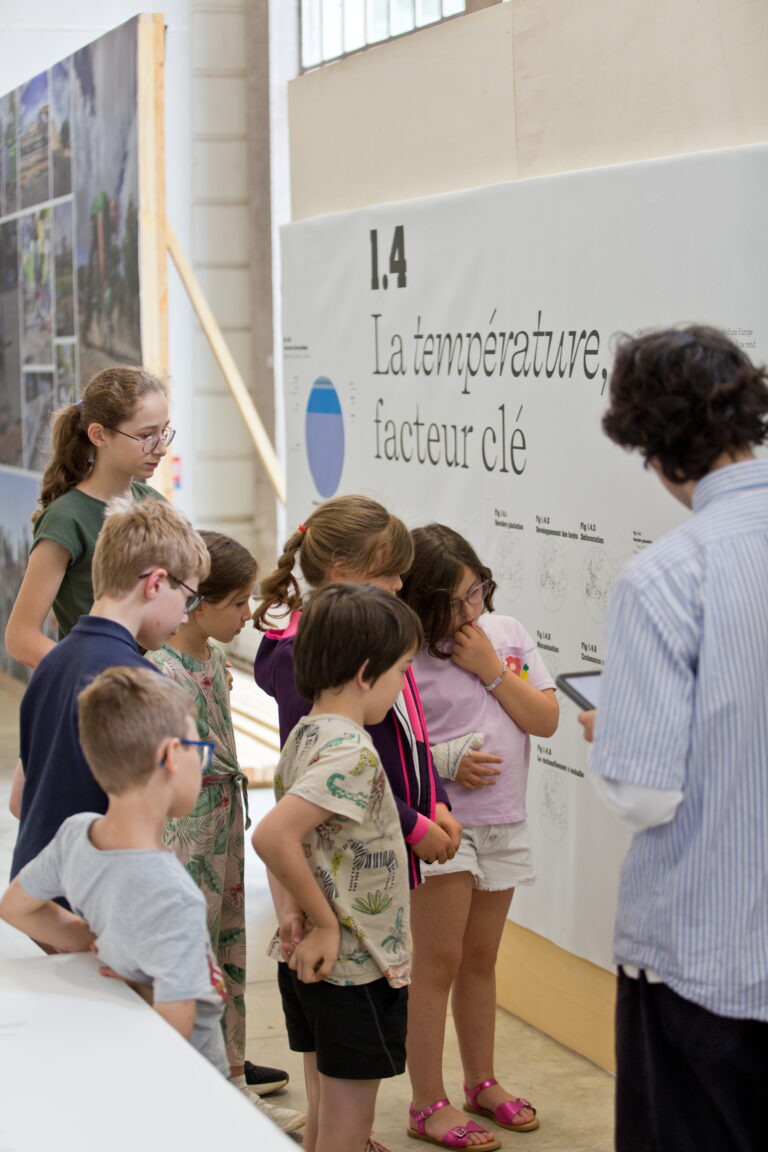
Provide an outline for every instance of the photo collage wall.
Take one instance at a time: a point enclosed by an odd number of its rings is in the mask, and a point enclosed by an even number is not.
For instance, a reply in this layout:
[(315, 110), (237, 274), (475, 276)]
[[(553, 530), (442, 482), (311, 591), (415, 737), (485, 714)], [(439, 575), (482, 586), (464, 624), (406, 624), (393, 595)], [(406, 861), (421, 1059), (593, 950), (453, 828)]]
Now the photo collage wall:
[[(3, 629), (25, 566), (31, 536), (29, 525), (47, 456), (51, 412), (77, 399), (81, 388), (96, 372), (114, 363), (142, 363), (139, 300), (139, 193), (137, 83), (137, 19), (133, 19), (0, 97), (0, 508), (0, 572), (4, 591), (0, 600), (0, 625)], [(17, 671), (4, 653), (2, 669)]]

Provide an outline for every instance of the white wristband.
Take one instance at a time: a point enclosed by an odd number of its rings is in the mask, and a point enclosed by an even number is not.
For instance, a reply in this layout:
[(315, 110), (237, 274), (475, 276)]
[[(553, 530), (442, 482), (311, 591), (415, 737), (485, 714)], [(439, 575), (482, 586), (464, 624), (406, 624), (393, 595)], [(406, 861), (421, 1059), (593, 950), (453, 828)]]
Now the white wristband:
[(492, 692), (500, 683), (507, 670), (507, 666), (503, 664), (500, 673), (491, 683), (484, 685), (486, 692)]

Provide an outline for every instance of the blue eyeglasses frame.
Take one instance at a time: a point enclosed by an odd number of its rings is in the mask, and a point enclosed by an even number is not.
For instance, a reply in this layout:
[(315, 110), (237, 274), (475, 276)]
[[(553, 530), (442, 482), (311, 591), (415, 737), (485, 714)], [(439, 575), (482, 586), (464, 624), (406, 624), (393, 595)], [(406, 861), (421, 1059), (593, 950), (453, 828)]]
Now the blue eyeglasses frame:
[(215, 745), (213, 742), (180, 738), (180, 743), (185, 746), (192, 746), (199, 749), (200, 766), (203, 773), (210, 767), (215, 749)]

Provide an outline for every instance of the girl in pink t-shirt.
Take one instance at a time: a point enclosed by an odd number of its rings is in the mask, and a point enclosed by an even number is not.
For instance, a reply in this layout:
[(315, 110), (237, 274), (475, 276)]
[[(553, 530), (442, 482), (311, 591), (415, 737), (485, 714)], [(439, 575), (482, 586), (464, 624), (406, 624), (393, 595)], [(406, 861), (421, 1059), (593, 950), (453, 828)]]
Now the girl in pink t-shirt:
[(533, 641), (517, 619), (490, 615), (496, 583), (467, 540), (446, 526), (433, 524), (412, 531), (416, 559), (405, 577), (401, 596), (418, 613), (427, 643), (412, 663), (419, 685), (437, 770), (444, 776), (452, 808), (463, 827), (460, 849), (447, 865), (423, 868), (429, 913), (422, 930), (442, 940), (441, 950), (428, 952), (429, 965), (413, 965), (412, 999), (420, 1017), (409, 1019), (408, 1059), (412, 1082), (411, 1133), (453, 1147), (452, 1129), (461, 1122), (461, 1113), (447, 1102), (442, 1075), (442, 1057), (448, 996), (450, 991), (464, 1074), (465, 1111), (489, 1117), (500, 1126), (513, 1131), (530, 1131), (539, 1124), (534, 1107), (499, 1086), (494, 1076), (495, 964), (500, 941), (516, 884), (533, 882), (525, 803), (530, 735), (549, 737), (556, 731), (559, 711), (552, 680)]

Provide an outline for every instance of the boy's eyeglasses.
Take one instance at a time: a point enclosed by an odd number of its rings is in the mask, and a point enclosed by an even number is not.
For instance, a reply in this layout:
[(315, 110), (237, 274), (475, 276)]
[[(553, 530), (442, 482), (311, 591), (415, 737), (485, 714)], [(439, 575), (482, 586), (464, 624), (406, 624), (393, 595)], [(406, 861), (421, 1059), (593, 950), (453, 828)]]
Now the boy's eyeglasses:
[(207, 771), (211, 764), (215, 748), (214, 743), (206, 741), (195, 740), (180, 738), (180, 744), (184, 746), (196, 747), (200, 763), (200, 768), (203, 773)]
[(185, 610), (188, 614), (192, 612), (200, 605), (204, 598), (203, 594), (191, 588), (181, 580), (168, 573), (169, 578), (179, 585), (189, 593), (185, 601)]
[(483, 602), (491, 585), (488, 581), (484, 581), (472, 587), (464, 598), (450, 599), (449, 606), (452, 612), (458, 613), (464, 604), (467, 604), (474, 607)]
[(142, 447), (142, 454), (149, 454), (156, 450), (159, 443), (162, 442), (166, 448), (169, 447), (175, 436), (177, 430), (170, 428), (166, 428), (160, 435), (150, 433), (138, 436), (128, 433), (116, 428), (110, 428), (110, 430), (140, 443)]
[[(169, 573), (167, 573), (168, 578), (178, 585), (185, 589), (190, 594), (186, 597), (185, 604), (185, 612), (189, 614), (195, 610), (204, 599), (204, 595), (191, 588), (183, 581)], [(138, 579), (142, 580), (150, 576), (152, 571), (139, 575)]]

